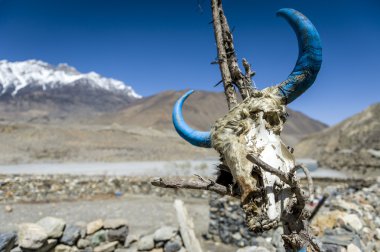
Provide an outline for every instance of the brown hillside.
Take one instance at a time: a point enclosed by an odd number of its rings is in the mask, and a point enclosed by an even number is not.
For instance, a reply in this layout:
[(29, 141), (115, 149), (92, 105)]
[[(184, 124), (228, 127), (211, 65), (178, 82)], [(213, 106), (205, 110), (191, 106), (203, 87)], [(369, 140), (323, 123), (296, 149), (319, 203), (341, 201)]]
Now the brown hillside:
[(312, 135), (302, 140), (296, 147), (296, 155), (300, 157), (309, 157), (316, 158), (322, 165), (337, 169), (346, 169), (356, 171), (361, 171), (367, 173), (376, 170), (380, 170), (380, 102), (371, 106), (362, 112), (353, 116), (334, 126)]
[[(171, 119), (171, 113), (174, 102), (185, 92), (167, 91), (143, 99), (135, 103), (123, 110), (103, 116), (100, 120), (103, 122), (115, 123), (125, 125), (154, 128), (156, 129), (174, 131)], [(208, 130), (215, 120), (227, 113), (227, 107), (223, 93), (207, 92), (206, 91), (196, 92), (190, 96), (184, 107), (184, 115), (187, 122), (192, 126), (200, 130)], [(285, 125), (283, 135), (284, 141), (290, 145), (293, 145), (306, 135), (320, 131), (328, 126), (307, 116), (302, 113), (288, 109), (289, 117)]]

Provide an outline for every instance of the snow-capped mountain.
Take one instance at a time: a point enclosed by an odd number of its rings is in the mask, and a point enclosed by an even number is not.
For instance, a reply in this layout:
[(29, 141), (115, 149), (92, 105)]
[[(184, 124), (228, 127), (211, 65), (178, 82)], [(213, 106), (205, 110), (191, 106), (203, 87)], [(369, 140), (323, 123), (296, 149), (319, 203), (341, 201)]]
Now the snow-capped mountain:
[(0, 63), (0, 95), (8, 94), (15, 96), (19, 93), (28, 88), (39, 89), (45, 90), (70, 86), (81, 85), (85, 85), (92, 88), (105, 90), (119, 94), (123, 94), (133, 99), (137, 99), (142, 98), (131, 87), (126, 85), (121, 81), (110, 78), (105, 78), (94, 72), (84, 74), (79, 72), (74, 68), (66, 64), (60, 64), (56, 67), (42, 61), (35, 60), (31, 60), (19, 62), (10, 62), (3, 59)]
[(86, 73), (81, 73), (74, 68), (66, 64), (62, 64), (55, 66), (49, 64), (41, 61), (33, 60), (18, 62), (10, 62), (3, 59), (0, 63), (0, 120), (11, 121), (48, 121), (58, 119), (81, 118), (84, 119), (100, 113), (114, 112), (122, 109), (141, 98), (130, 86), (126, 85), (121, 81), (104, 77), (94, 72)]

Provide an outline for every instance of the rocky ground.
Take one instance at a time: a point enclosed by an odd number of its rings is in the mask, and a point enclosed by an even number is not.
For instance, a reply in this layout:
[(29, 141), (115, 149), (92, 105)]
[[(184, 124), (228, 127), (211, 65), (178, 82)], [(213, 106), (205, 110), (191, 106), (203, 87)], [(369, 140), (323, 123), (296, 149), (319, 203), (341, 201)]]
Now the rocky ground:
[[(205, 251), (283, 251), (281, 235), (282, 227), (260, 235), (250, 233), (245, 226), (239, 202), (228, 198), (215, 198), (209, 202), (210, 193), (195, 191), (178, 191), (151, 187), (147, 178), (137, 178), (97, 176), (43, 175), (39, 176), (25, 175), (2, 175), (0, 187), (0, 247), (5, 251), (4, 247), (12, 247), (13, 252), (20, 251), (20, 246), (25, 251), (43, 251), (51, 245), (55, 251), (154, 251), (183, 251), (178, 229), (178, 225), (173, 204), (175, 198), (182, 198), (194, 222), (196, 234)], [(334, 252), (373, 251), (380, 251), (380, 179), (363, 181), (335, 179), (325, 180), (315, 180), (317, 199), (309, 206), (312, 210), (319, 198), (326, 193), (330, 195), (312, 222), (312, 231), (320, 240), (326, 250)], [(164, 241), (159, 241), (153, 237), (163, 226), (177, 235)], [(60, 227), (62, 235), (49, 234), (50, 227), (43, 227), (46, 223), (52, 226), (51, 222)], [(106, 225), (110, 220), (125, 223), (117, 227)], [(133, 239), (137, 240), (131, 248), (125, 241)], [(95, 232), (88, 231), (89, 226), (95, 226)], [(27, 236), (35, 233), (40, 233), (37, 238)], [(49, 216), (54, 217), (53, 221), (43, 219)], [(75, 241), (66, 242), (65, 231), (67, 237)], [(18, 240), (14, 238), (18, 233)]]
[[(329, 196), (322, 207), (311, 221), (311, 233), (317, 237), (321, 243), (324, 250), (330, 252), (335, 252), (380, 251), (380, 177), (376, 180), (365, 184), (352, 181), (352, 183), (332, 182), (321, 182), (317, 181), (316, 190), (316, 199), (308, 206), (312, 212), (318, 202), (326, 192)], [(222, 242), (228, 244), (232, 244), (239, 247), (252, 246), (256, 246), (263, 247), (270, 251), (284, 251), (281, 235), (284, 232), (281, 226), (274, 230), (269, 231), (259, 235), (253, 233), (248, 230), (244, 223), (244, 214), (240, 207), (240, 203), (237, 200), (226, 197), (221, 198), (214, 195), (210, 203), (210, 223), (208, 232), (204, 238), (218, 242)]]

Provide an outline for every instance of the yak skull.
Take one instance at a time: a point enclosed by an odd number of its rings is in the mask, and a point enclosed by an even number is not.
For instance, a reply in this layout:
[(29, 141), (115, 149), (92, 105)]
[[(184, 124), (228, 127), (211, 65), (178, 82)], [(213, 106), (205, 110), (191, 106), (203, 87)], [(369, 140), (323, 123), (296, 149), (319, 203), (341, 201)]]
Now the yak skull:
[(173, 112), (173, 123), (179, 135), (192, 144), (201, 147), (213, 147), (221, 156), (221, 166), (228, 170), (233, 179), (232, 184), (236, 186), (241, 196), (242, 206), (246, 214), (248, 226), (254, 231), (266, 230), (276, 226), (280, 219), (282, 211), (287, 205), (292, 195), (285, 184), (276, 176), (254, 165), (245, 157), (249, 154), (254, 155), (269, 165), (287, 173), (295, 166), (295, 158), (281, 140), (280, 136), (286, 117), (285, 106), (294, 100), (313, 84), (321, 66), (321, 45), (318, 32), (310, 21), (298, 11), (291, 9), (280, 9), (277, 14), (285, 18), (290, 24), (294, 30), (298, 39), (299, 53), (297, 62), (292, 72), (287, 79), (279, 84), (260, 91), (255, 89), (253, 94), (231, 110), (223, 117), (217, 120), (209, 132), (202, 132), (192, 129), (184, 120), (182, 113), (182, 107), (184, 102), (193, 91), (189, 91), (176, 102)]

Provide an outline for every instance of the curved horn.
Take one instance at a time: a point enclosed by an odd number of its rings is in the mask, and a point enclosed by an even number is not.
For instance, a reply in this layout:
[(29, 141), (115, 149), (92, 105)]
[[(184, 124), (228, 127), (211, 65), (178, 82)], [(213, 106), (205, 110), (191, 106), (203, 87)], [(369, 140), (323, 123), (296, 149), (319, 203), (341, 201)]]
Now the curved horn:
[(296, 34), (298, 41), (299, 53), (297, 62), (293, 70), (286, 80), (278, 85), (278, 92), (280, 96), (284, 97), (285, 104), (289, 104), (309, 88), (314, 82), (320, 69), (322, 60), (322, 50), (320, 37), (316, 29), (309, 19), (299, 12), (293, 9), (286, 8), (278, 10), (277, 15), (285, 18), (292, 27)]
[(195, 130), (188, 126), (184, 119), (182, 112), (182, 109), (184, 102), (194, 91), (190, 90), (177, 100), (173, 108), (172, 116), (172, 120), (175, 128), (178, 134), (185, 140), (193, 145), (200, 147), (211, 148), (210, 132), (204, 132)]

